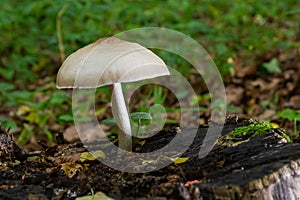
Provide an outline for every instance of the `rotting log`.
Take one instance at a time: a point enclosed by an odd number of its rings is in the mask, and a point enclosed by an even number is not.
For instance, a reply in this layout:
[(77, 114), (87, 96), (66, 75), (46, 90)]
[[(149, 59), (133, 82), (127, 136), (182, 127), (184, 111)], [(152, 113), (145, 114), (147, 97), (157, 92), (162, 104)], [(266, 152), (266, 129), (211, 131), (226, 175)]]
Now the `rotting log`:
[[(183, 190), (182, 185), (177, 187), (174, 191), (173, 197), (187, 199), (246, 199), (285, 200), (300, 199), (300, 143), (287, 143), (283, 137), (279, 135), (276, 129), (271, 130), (244, 143), (230, 147), (224, 147), (216, 145), (212, 151), (204, 158), (200, 159), (197, 154), (200, 150), (203, 139), (207, 131), (205, 128), (199, 128), (193, 143), (182, 157), (189, 157), (188, 161), (180, 165), (185, 174), (186, 181), (198, 180), (200, 183), (194, 183)], [(222, 135), (226, 134), (235, 128), (240, 125), (230, 125), (224, 127)], [(167, 144), (173, 138), (166, 135), (157, 135), (157, 140), (164, 139)], [(142, 147), (146, 149), (148, 145), (155, 149), (155, 140), (151, 140)], [(190, 129), (182, 129), (181, 134), (183, 135), (181, 141), (184, 141), (184, 137), (189, 133)], [(159, 148), (166, 144), (160, 143)], [(185, 190), (189, 192), (181, 192)]]
[[(274, 132), (262, 135), (237, 146), (223, 149), (217, 146), (206, 158), (196, 161), (197, 165), (202, 172), (207, 172), (202, 178), (206, 178), (206, 182), (193, 185), (190, 195), (196, 199), (202, 198), (205, 199), (255, 199), (278, 200), (287, 199), (285, 200), (300, 199), (300, 144), (296, 143), (281, 143), (283, 139)], [(201, 191), (195, 195), (192, 191)], [(197, 173), (192, 169), (190, 173), (195, 174)], [(215, 168), (211, 169), (213, 165)]]
[[(205, 158), (199, 158), (199, 152), (208, 127), (201, 127), (197, 129), (166, 130), (146, 139), (138, 152), (151, 152), (167, 145), (176, 136), (180, 138), (172, 141), (179, 142), (174, 147), (173, 151), (185, 142), (185, 136), (194, 131), (198, 132), (193, 142), (181, 157), (188, 158), (186, 162), (178, 164), (174, 163), (164, 168), (149, 173), (139, 174), (122, 173), (96, 161), (88, 161), (88, 170), (78, 170), (73, 178), (69, 178), (62, 170), (61, 164), (65, 162), (75, 162), (81, 165), (87, 164), (75, 159), (77, 154), (86, 151), (82, 145), (56, 145), (43, 150), (41, 156), (31, 160), (15, 163), (8, 160), (0, 165), (0, 199), (28, 199), (30, 195), (37, 195), (43, 199), (50, 199), (58, 195), (56, 189), (63, 189), (60, 194), (69, 199), (72, 193), (78, 197), (89, 194), (92, 188), (96, 191), (101, 191), (114, 199), (136, 199), (137, 197), (155, 199), (252, 199), (281, 200), (300, 199), (300, 174), (299, 170), (300, 162), (300, 143), (287, 143), (275, 130), (271, 130), (246, 142), (233, 146), (228, 147), (217, 144)], [(222, 136), (235, 128), (246, 124), (224, 125)], [(91, 145), (90, 150), (96, 150), (99, 146), (108, 146), (95, 140)], [(124, 158), (131, 164), (138, 165), (144, 163), (141, 159), (131, 162), (130, 158)], [(147, 162), (150, 168), (156, 162), (148, 162), (159, 157), (151, 156)], [(107, 158), (115, 153), (111, 152)]]
[[(287, 199), (285, 200), (300, 199), (300, 169), (299, 171), (300, 160), (292, 161), (288, 164), (285, 165), (277, 171), (251, 181), (249, 183), (242, 185), (237, 184), (233, 185), (227, 184), (225, 185), (213, 183), (199, 185), (200, 190), (203, 198), (208, 199), (212, 198), (217, 199), (258, 199), (275, 200)], [(241, 179), (244, 176), (240, 176)]]

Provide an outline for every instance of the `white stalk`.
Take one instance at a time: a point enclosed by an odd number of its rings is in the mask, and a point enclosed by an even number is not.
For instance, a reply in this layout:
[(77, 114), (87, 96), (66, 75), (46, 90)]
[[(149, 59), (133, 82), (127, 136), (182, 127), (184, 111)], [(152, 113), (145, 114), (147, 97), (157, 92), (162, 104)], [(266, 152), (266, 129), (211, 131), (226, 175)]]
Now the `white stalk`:
[(121, 83), (114, 83), (113, 85), (112, 100), (112, 112), (115, 119), (120, 130), (118, 133), (119, 148), (121, 148), (128, 151), (132, 151), (132, 147), (131, 128), (130, 121), (125, 101), (123, 94)]

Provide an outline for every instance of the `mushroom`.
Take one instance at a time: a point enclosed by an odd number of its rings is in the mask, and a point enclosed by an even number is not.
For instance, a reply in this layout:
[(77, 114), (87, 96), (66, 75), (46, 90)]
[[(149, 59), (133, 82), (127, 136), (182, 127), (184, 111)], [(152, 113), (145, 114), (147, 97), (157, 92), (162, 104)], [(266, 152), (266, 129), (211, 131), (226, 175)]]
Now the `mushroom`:
[(119, 147), (130, 152), (132, 149), (131, 128), (130, 121), (122, 89), (121, 82), (133, 82), (146, 79), (154, 78), (160, 76), (170, 75), (170, 72), (164, 62), (155, 54), (146, 48), (136, 43), (129, 42), (113, 37), (109, 37), (107, 38), (103, 38), (80, 49), (68, 56), (60, 68), (57, 75), (56, 85), (58, 89), (71, 88), (76, 89), (95, 88), (107, 85), (113, 85), (113, 90), (111, 99), (112, 103), (112, 112), (120, 129), (118, 135)]

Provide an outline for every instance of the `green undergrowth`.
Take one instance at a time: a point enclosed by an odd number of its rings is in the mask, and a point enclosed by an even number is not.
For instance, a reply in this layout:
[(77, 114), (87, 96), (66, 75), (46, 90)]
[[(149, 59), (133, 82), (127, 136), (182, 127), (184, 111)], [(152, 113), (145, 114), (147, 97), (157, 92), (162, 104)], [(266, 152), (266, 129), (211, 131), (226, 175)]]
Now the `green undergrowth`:
[[(51, 128), (55, 121), (62, 126), (73, 122), (71, 110), (71, 97), (57, 97), (58, 93), (54, 87), (45, 88), (45, 84), (54, 86), (56, 74), (61, 64), (62, 59), (79, 48), (100, 38), (114, 35), (123, 31), (143, 27), (161, 27), (173, 29), (191, 37), (200, 43), (210, 54), (225, 79), (236, 66), (232, 61), (239, 57), (243, 65), (253, 65), (247, 61), (255, 62), (257, 56), (280, 49), (299, 48), (300, 44), (296, 39), (300, 26), (299, 20), (300, 6), (297, 0), (278, 1), (270, 0), (263, 1), (253, 0), (245, 1), (237, 0), (221, 1), (217, 0), (207, 1), (208, 0), (176, 1), (172, 0), (132, 1), (85, 0), (71, 1), (50, 0), (36, 1), (26, 0), (20, 1), (2, 0), (0, 16), (0, 37), (1, 41), (0, 50), (1, 55), (0, 66), (0, 121), (6, 126), (12, 126), (14, 130), (22, 129), (21, 140), (34, 132), (44, 132), (50, 138), (54, 131)], [(158, 50), (154, 51), (171, 67), (183, 74), (189, 81), (193, 81), (195, 74), (190, 64), (178, 56)], [(169, 102), (164, 91), (162, 93), (159, 89), (145, 94), (149, 97), (137, 101), (144, 101), (140, 107), (133, 109), (139, 112), (148, 112), (147, 101), (154, 95), (154, 102)], [(268, 73), (278, 73), (277, 60), (272, 60), (262, 64), (262, 70)], [(199, 92), (196, 101), (200, 106), (203, 113), (210, 105), (200, 105), (206, 93)], [(110, 97), (107, 93), (101, 96), (100, 107), (110, 101)], [(178, 108), (168, 104), (165, 108), (167, 112), (179, 112)], [(18, 111), (28, 107), (29, 111), (22, 116), (17, 115)], [(96, 112), (100, 115), (106, 111), (99, 107)], [(177, 122), (167, 119), (170, 124)], [(19, 121), (17, 123), (11, 122), (15, 120)], [(235, 109), (227, 105), (231, 109)]]
[[(16, 1), (4, 0), (1, 4), (0, 22), (1, 38), (2, 43), (0, 50), (2, 56), (0, 74), (5, 80), (10, 81), (15, 79), (25, 81), (34, 82), (41, 74), (45, 76), (55, 74), (60, 64), (60, 54), (58, 41), (57, 22), (61, 25), (61, 33), (64, 50), (63, 54), (68, 55), (79, 48), (100, 38), (110, 36), (123, 31), (141, 27), (164, 27), (179, 31), (197, 40), (214, 58), (222, 74), (226, 74), (234, 65), (227, 62), (228, 58), (238, 55), (258, 55), (276, 48), (300, 47), (299, 42), (293, 42), (299, 28), (299, 4), (298, 0), (276, 1), (271, 0), (263, 1), (252, 0), (248, 1), (220, 1), (216, 0), (210, 1), (175, 1), (171, 0), (165, 1), (154, 0), (145, 2), (141, 1), (102, 1), (96, 0), (88, 1), (84, 0), (74, 1), (69, 0), (65, 1), (54, 0), (32, 1), (28, 0)], [(160, 55), (170, 66), (174, 66), (180, 71), (187, 71), (188, 65), (177, 59), (175, 55), (165, 54)]]

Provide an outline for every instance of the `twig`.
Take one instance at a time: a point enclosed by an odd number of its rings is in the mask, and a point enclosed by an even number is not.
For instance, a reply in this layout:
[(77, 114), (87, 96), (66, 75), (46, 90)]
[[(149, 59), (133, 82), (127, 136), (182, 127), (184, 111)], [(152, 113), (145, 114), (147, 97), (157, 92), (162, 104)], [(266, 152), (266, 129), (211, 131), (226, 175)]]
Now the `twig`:
[(62, 33), (61, 26), (61, 20), (62, 16), (67, 8), (68, 6), (68, 4), (65, 4), (60, 10), (57, 15), (56, 18), (56, 27), (58, 42), (60, 54), (61, 61), (62, 63), (65, 59), (65, 51), (63, 43)]

